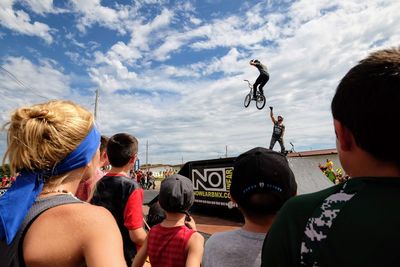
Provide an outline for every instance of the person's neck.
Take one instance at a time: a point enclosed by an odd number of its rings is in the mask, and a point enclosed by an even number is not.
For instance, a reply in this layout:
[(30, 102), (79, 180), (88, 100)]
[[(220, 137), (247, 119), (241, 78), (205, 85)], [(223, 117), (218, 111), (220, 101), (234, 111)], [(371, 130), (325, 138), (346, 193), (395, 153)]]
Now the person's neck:
[(266, 217), (258, 219), (257, 221), (250, 220), (250, 219), (245, 217), (245, 222), (243, 226), (242, 225), (242, 229), (250, 232), (261, 233), (267, 233), (269, 230), (275, 218), (275, 215), (271, 215)]
[(128, 173), (130, 169), (128, 166), (119, 167), (115, 167), (113, 166), (110, 171), (107, 172), (109, 173), (116, 174), (120, 174), (122, 176), (128, 176)]
[(400, 169), (395, 163), (378, 160), (374, 157), (373, 157), (368, 153), (359, 150), (356, 155), (346, 155), (345, 160), (342, 164), (346, 173), (351, 177), (400, 177)]
[(67, 193), (75, 194), (80, 183), (83, 178), (84, 178), (85, 170), (84, 168), (79, 168), (68, 173), (61, 184), (56, 185), (46, 184), (43, 187), (41, 194), (41, 196), (58, 194)]
[(182, 213), (174, 213), (166, 212), (166, 218), (162, 221), (161, 225), (165, 227), (172, 227), (185, 225), (185, 219), (186, 215)]

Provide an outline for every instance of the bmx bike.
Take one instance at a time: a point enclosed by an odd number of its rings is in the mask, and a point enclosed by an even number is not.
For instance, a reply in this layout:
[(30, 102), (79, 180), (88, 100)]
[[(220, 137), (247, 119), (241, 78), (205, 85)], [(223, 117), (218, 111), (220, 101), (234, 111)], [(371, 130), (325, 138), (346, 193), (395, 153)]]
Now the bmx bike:
[(291, 146), (291, 149), (289, 150), (285, 150), (284, 155), (287, 156), (289, 154), (293, 153), (297, 153), (294, 148), (294, 146), (292, 142), (289, 142)]
[[(258, 90), (257, 89), (256, 95), (256, 99), (254, 99), (256, 102), (256, 106), (259, 110), (263, 109), (266, 103), (266, 100), (264, 95)], [(244, 107), (248, 107), (250, 103), (253, 98), (253, 85), (247, 80), (243, 80), (248, 83), (248, 88), (249, 86), (250, 91), (246, 96), (244, 100)]]

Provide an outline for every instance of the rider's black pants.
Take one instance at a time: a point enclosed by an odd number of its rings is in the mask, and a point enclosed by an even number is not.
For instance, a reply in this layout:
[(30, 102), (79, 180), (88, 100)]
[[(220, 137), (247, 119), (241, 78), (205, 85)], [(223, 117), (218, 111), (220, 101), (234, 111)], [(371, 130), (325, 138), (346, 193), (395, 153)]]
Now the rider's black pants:
[(260, 74), (256, 80), (253, 86), (253, 95), (254, 99), (256, 97), (257, 87), (258, 85), (258, 88), (261, 94), (263, 94), (263, 88), (268, 81), (269, 79), (269, 75), (261, 74)]

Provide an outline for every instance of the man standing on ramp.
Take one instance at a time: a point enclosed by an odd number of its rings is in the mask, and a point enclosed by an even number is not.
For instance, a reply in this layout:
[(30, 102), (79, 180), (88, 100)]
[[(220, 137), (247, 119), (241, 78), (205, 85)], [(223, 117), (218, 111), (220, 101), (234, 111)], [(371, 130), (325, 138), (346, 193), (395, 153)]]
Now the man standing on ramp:
[(270, 143), (269, 149), (271, 149), (272, 150), (276, 142), (278, 141), (281, 149), (281, 153), (284, 154), (286, 154), (285, 145), (284, 147), (283, 137), (285, 129), (285, 127), (282, 122), (283, 122), (283, 117), (279, 115), (276, 120), (273, 114), (273, 108), (274, 107), (270, 106), (270, 116), (273, 123), (274, 124), (273, 131)]

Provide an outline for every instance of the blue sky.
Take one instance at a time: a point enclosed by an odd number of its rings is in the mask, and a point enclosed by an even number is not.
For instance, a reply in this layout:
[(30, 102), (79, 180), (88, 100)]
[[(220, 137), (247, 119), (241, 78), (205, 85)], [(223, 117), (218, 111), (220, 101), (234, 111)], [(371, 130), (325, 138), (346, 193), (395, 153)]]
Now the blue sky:
[[(268, 66), (270, 73), (270, 80), (264, 89), (268, 105), (274, 106), (275, 113), (284, 117), (286, 146), (290, 148), (289, 142), (293, 143), (298, 151), (314, 149), (334, 148), (335, 142), (329, 106), (337, 84), (349, 68), (373, 50), (399, 45), (400, 35), (399, 27), (400, 1), (368, 0), (308, 0), (291, 1), (287, 0), (247, 1), (232, 0), (206, 1), (174, 1), (152, 0), (128, 1), (72, 0), (66, 1), (38, 0), (1, 0), (0, 5), (0, 67), (0, 93), (2, 97), (0, 108), (0, 123), (5, 124), (14, 108), (57, 98), (71, 99), (93, 111), (96, 88), (100, 93), (97, 122), (102, 133), (110, 136), (119, 132), (127, 132), (139, 138), (141, 163), (145, 162), (146, 140), (149, 144), (149, 162), (175, 164), (188, 161), (224, 157), (227, 148), (229, 156), (235, 156), (255, 146), (268, 146), (272, 130), (268, 109), (257, 110), (252, 102), (249, 108), (245, 109), (242, 102), (248, 91), (243, 79), (255, 80), (259, 72), (247, 62), (255, 57)], [(5, 152), (5, 132), (0, 133), (0, 156)]]

